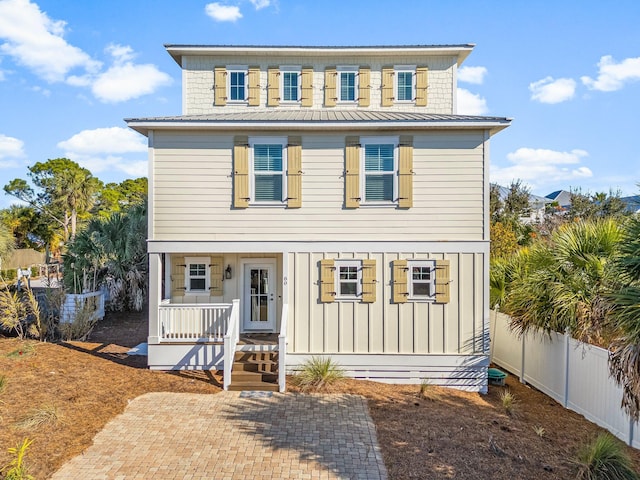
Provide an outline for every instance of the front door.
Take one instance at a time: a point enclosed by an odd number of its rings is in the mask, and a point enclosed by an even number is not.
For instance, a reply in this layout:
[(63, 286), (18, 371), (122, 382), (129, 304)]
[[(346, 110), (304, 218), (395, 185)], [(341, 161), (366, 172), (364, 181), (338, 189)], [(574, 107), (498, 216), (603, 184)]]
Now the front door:
[(264, 261), (259, 263), (248, 263), (244, 265), (243, 278), (243, 325), (245, 331), (264, 331), (273, 332), (275, 328), (276, 305), (275, 292), (275, 262)]

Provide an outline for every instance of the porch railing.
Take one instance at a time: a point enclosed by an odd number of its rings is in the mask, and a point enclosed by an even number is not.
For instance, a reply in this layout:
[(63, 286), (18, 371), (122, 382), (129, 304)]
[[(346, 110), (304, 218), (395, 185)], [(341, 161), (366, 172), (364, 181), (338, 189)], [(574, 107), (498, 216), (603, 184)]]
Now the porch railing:
[(224, 336), (224, 357), (223, 386), (224, 390), (228, 390), (231, 380), (231, 374), (236, 350), (239, 339), (239, 299), (234, 299), (230, 313), (230, 317), (228, 323), (228, 327)]
[(288, 313), (288, 304), (283, 304), (282, 309), (280, 332), (278, 339), (278, 352), (279, 366), (278, 370), (279, 374), (279, 392), (285, 392), (286, 386), (286, 337)]
[(159, 305), (160, 340), (168, 342), (222, 341), (229, 327), (232, 310), (232, 304), (172, 304), (167, 299)]

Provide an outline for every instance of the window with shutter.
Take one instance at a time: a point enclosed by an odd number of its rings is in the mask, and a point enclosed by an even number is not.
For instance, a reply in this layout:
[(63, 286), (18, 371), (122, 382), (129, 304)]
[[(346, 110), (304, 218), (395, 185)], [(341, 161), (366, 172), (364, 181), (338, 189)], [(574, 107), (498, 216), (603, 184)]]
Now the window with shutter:
[(247, 98), (249, 106), (260, 106), (260, 67), (253, 66), (249, 67), (248, 74), (248, 98)]
[(233, 186), (234, 208), (248, 208), (250, 197), (249, 183), (248, 136), (234, 136), (233, 171)]
[(402, 135), (399, 140), (398, 183), (398, 208), (413, 208), (413, 137)]
[(336, 67), (327, 67), (325, 70), (325, 78), (324, 99), (324, 103), (325, 107), (333, 107), (336, 105), (337, 97), (336, 87), (337, 81), (337, 71)]
[(337, 82), (338, 102), (343, 103), (355, 103), (357, 99), (358, 85), (358, 71), (357, 67), (349, 66), (339, 66), (337, 69), (337, 74), (336, 78)]
[(416, 93), (415, 102), (416, 106), (427, 106), (427, 102), (428, 78), (428, 69), (426, 66), (416, 67)]
[(214, 106), (222, 106), (226, 105), (227, 97), (226, 91), (227, 87), (227, 73), (225, 67), (214, 67)]
[(301, 156), (302, 152), (301, 137), (295, 136), (288, 137), (287, 158), (287, 208), (300, 208), (302, 205), (302, 171)]
[(398, 200), (397, 192), (398, 188), (397, 174), (398, 164), (398, 137), (360, 137), (361, 151), (361, 192), (363, 193), (361, 201), (365, 204), (395, 204)]
[(210, 270), (209, 265), (210, 261), (210, 257), (185, 257), (185, 281), (184, 285), (186, 294), (189, 295), (209, 295), (210, 279)]
[(248, 93), (248, 70), (246, 66), (227, 66), (226, 71), (227, 90), (228, 94), (227, 103), (243, 103), (247, 101)]
[(324, 259), (320, 261), (320, 298), (322, 303), (334, 302), (336, 297), (335, 282), (335, 262), (331, 259)]
[(345, 208), (358, 208), (360, 204), (360, 142), (359, 137), (355, 136), (346, 136), (345, 157)]
[(300, 97), (302, 107), (313, 107), (313, 69), (310, 67), (303, 67), (301, 73), (301, 99)]
[(407, 260), (401, 259), (392, 261), (393, 275), (393, 303), (406, 303), (409, 295), (407, 278), (408, 276), (408, 267)]
[(361, 107), (370, 107), (370, 68), (366, 67), (362, 67), (359, 69), (358, 80), (358, 105)]
[(435, 293), (435, 287), (436, 277), (434, 260), (410, 260), (408, 263), (408, 298), (411, 300), (433, 300)]
[(249, 202), (255, 204), (262, 204), (283, 205), (287, 197), (287, 137), (250, 137), (248, 141), (249, 149), (248, 175), (249, 179)]
[(450, 303), (450, 260), (437, 260), (435, 268), (436, 269), (435, 298), (436, 303)]
[(301, 79), (302, 75), (300, 67), (285, 66), (281, 66), (279, 70), (281, 79), (280, 86), (280, 99), (281, 103), (301, 103)]

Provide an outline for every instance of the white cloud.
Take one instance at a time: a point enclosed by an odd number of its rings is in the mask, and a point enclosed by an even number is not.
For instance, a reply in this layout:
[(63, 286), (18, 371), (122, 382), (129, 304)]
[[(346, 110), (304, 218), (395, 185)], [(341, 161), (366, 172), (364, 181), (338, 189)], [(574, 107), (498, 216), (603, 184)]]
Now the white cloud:
[(475, 67), (467, 66), (462, 66), (458, 71), (457, 75), (458, 81), (475, 84), (482, 84), (487, 73), (487, 68), (480, 66)]
[(113, 63), (107, 70), (96, 75), (71, 76), (66, 80), (70, 85), (82, 87), (91, 87), (92, 92), (96, 98), (105, 103), (112, 103), (125, 101), (155, 92), (159, 88), (172, 83), (172, 78), (167, 74), (161, 71), (154, 64), (136, 64), (132, 61), (135, 56), (133, 49), (129, 46), (111, 44), (106, 47), (105, 51), (113, 57)]
[(581, 77), (582, 83), (590, 89), (606, 92), (620, 90), (627, 83), (640, 80), (640, 57), (625, 59), (617, 64), (611, 55), (607, 55), (600, 58), (598, 65), (599, 69), (597, 79), (595, 80), (587, 76)]
[[(220, 3), (214, 2), (215, 3), (210, 3), (205, 6), (205, 13), (209, 16), (216, 21), (221, 22), (229, 21), (230, 22), (234, 22), (243, 17), (238, 6), (234, 6), (222, 5)], [(259, 0), (258, 3), (262, 3)]]
[(0, 4), (0, 37), (6, 41), (0, 45), (0, 52), (14, 58), (16, 62), (27, 67), (49, 82), (63, 81), (68, 72), (76, 68), (80, 68), (92, 72), (100, 68), (100, 64), (79, 48), (68, 44), (64, 38), (66, 22), (59, 20), (53, 20), (35, 4), (27, 0), (2, 0)]
[(0, 134), (0, 168), (11, 168), (19, 166), (18, 159), (25, 157), (24, 146), (24, 142), (19, 139)]
[(251, 4), (252, 3), (256, 10), (259, 10), (267, 7), (271, 4), (271, 0), (250, 0)]
[(542, 103), (553, 104), (560, 103), (569, 100), (575, 96), (576, 83), (574, 79), (568, 78), (564, 78), (554, 79), (551, 75), (538, 81), (534, 82), (529, 85), (529, 90), (532, 92), (531, 99)]
[(48, 89), (44, 88), (40, 86), (34, 86), (30, 88), (32, 91), (40, 93), (44, 96), (46, 97), (50, 97), (51, 93), (52, 92)]
[(488, 109), (485, 98), (482, 97), (478, 94), (474, 94), (465, 89), (459, 88), (457, 90), (457, 113), (461, 115), (483, 115), (487, 113)]
[(142, 176), (147, 175), (147, 161), (139, 159), (142, 153), (147, 151), (147, 145), (143, 137), (129, 129), (118, 127), (110, 127), (81, 131), (65, 141), (58, 142), (57, 146), (65, 151), (65, 156), (75, 161), (80, 165), (95, 173), (111, 170), (121, 171), (131, 176)]
[(147, 150), (147, 144), (141, 136), (132, 130), (120, 127), (108, 127), (89, 130), (84, 130), (74, 135), (67, 140), (59, 142), (57, 146), (66, 151), (85, 155), (106, 154), (118, 154), (134, 152), (143, 152)]
[(491, 165), (491, 181), (501, 184), (507, 184), (513, 180), (520, 179), (529, 184), (534, 188), (562, 181), (567, 181), (592, 177), (593, 173), (588, 167), (581, 165), (582, 159), (588, 156), (588, 152), (578, 149), (567, 152), (556, 151), (547, 149), (536, 149), (524, 147), (508, 154), (507, 158), (512, 165), (505, 167)]

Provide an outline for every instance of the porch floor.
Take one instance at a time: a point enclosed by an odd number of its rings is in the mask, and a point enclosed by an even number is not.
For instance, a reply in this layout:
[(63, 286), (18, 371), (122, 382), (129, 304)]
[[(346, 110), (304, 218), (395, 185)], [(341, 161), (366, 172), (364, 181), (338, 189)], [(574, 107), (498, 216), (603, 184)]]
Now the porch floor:
[(238, 345), (278, 345), (278, 333), (244, 333), (239, 335), (239, 340)]

